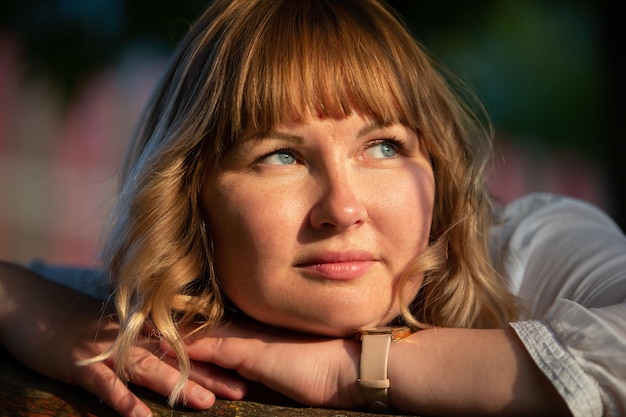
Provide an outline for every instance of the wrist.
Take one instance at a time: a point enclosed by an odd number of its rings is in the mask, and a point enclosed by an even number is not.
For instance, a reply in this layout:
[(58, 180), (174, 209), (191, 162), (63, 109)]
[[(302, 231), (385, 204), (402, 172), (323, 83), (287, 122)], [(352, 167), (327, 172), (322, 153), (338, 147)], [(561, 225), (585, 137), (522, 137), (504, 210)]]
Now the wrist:
[(347, 404), (343, 404), (344, 407), (350, 409), (367, 409), (367, 403), (358, 384), (359, 372), (359, 364), (361, 353), (361, 343), (362, 342), (350, 339), (344, 339), (345, 343), (345, 350), (350, 358), (341, 374), (343, 383), (342, 386), (346, 387), (346, 398)]
[(381, 327), (372, 329), (362, 330), (357, 336), (361, 341), (361, 354), (359, 364), (359, 377), (358, 382), (359, 390), (368, 410), (377, 412), (394, 410), (389, 397), (389, 390), (391, 383), (388, 372), (388, 363), (391, 345), (400, 340), (408, 336), (412, 333), (410, 327)]

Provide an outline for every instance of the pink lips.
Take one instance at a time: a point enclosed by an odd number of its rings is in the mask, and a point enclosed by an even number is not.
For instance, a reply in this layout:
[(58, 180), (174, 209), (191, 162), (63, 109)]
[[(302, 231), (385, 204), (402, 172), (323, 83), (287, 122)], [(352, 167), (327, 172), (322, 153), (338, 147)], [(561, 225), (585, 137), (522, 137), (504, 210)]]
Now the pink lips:
[(372, 255), (366, 252), (358, 251), (354, 252), (327, 252), (308, 257), (303, 260), (296, 263), (295, 266), (303, 271), (305, 274), (325, 279), (334, 280), (352, 280), (360, 277), (375, 264), (376, 260)]

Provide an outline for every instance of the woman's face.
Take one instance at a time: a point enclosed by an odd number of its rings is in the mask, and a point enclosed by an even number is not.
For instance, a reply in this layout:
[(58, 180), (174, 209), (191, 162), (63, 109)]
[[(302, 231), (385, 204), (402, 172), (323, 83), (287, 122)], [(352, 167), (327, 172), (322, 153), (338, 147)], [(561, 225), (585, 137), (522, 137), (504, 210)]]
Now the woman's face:
[[(241, 310), (257, 320), (274, 325), (332, 336), (345, 336), (361, 328), (385, 324), (399, 314), (398, 287), (400, 274), (427, 246), (434, 202), (434, 179), (429, 159), (416, 132), (399, 124), (383, 126), (357, 114), (341, 119), (308, 118), (302, 122), (277, 125), (269, 134), (248, 139), (225, 157), (219, 171), (208, 177), (203, 192), (203, 206), (214, 243), (216, 272), (222, 290)], [(412, 300), (421, 284), (422, 276), (416, 276), (407, 285), (406, 300)]]

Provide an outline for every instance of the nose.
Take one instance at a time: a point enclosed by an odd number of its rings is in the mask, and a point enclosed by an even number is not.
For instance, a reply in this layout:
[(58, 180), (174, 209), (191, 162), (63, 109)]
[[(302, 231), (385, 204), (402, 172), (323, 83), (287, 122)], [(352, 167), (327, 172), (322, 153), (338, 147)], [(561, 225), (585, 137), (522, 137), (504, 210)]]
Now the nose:
[(365, 222), (367, 217), (367, 211), (363, 199), (355, 188), (355, 181), (350, 181), (346, 173), (335, 173), (331, 175), (327, 175), (321, 190), (321, 195), (312, 208), (310, 214), (310, 223), (314, 228), (322, 230), (346, 230), (359, 225)]

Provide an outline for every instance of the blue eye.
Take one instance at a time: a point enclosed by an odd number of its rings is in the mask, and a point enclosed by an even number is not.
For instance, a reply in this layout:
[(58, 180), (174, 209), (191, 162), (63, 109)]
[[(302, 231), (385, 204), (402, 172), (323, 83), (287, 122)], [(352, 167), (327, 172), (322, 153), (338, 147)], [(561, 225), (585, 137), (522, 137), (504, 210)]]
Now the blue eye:
[(288, 165), (296, 163), (296, 158), (295, 154), (291, 151), (287, 150), (278, 150), (262, 158), (261, 162), (272, 165)]
[(372, 144), (366, 151), (370, 157), (375, 158), (391, 158), (397, 155), (397, 145), (393, 141), (389, 140), (380, 140)]

